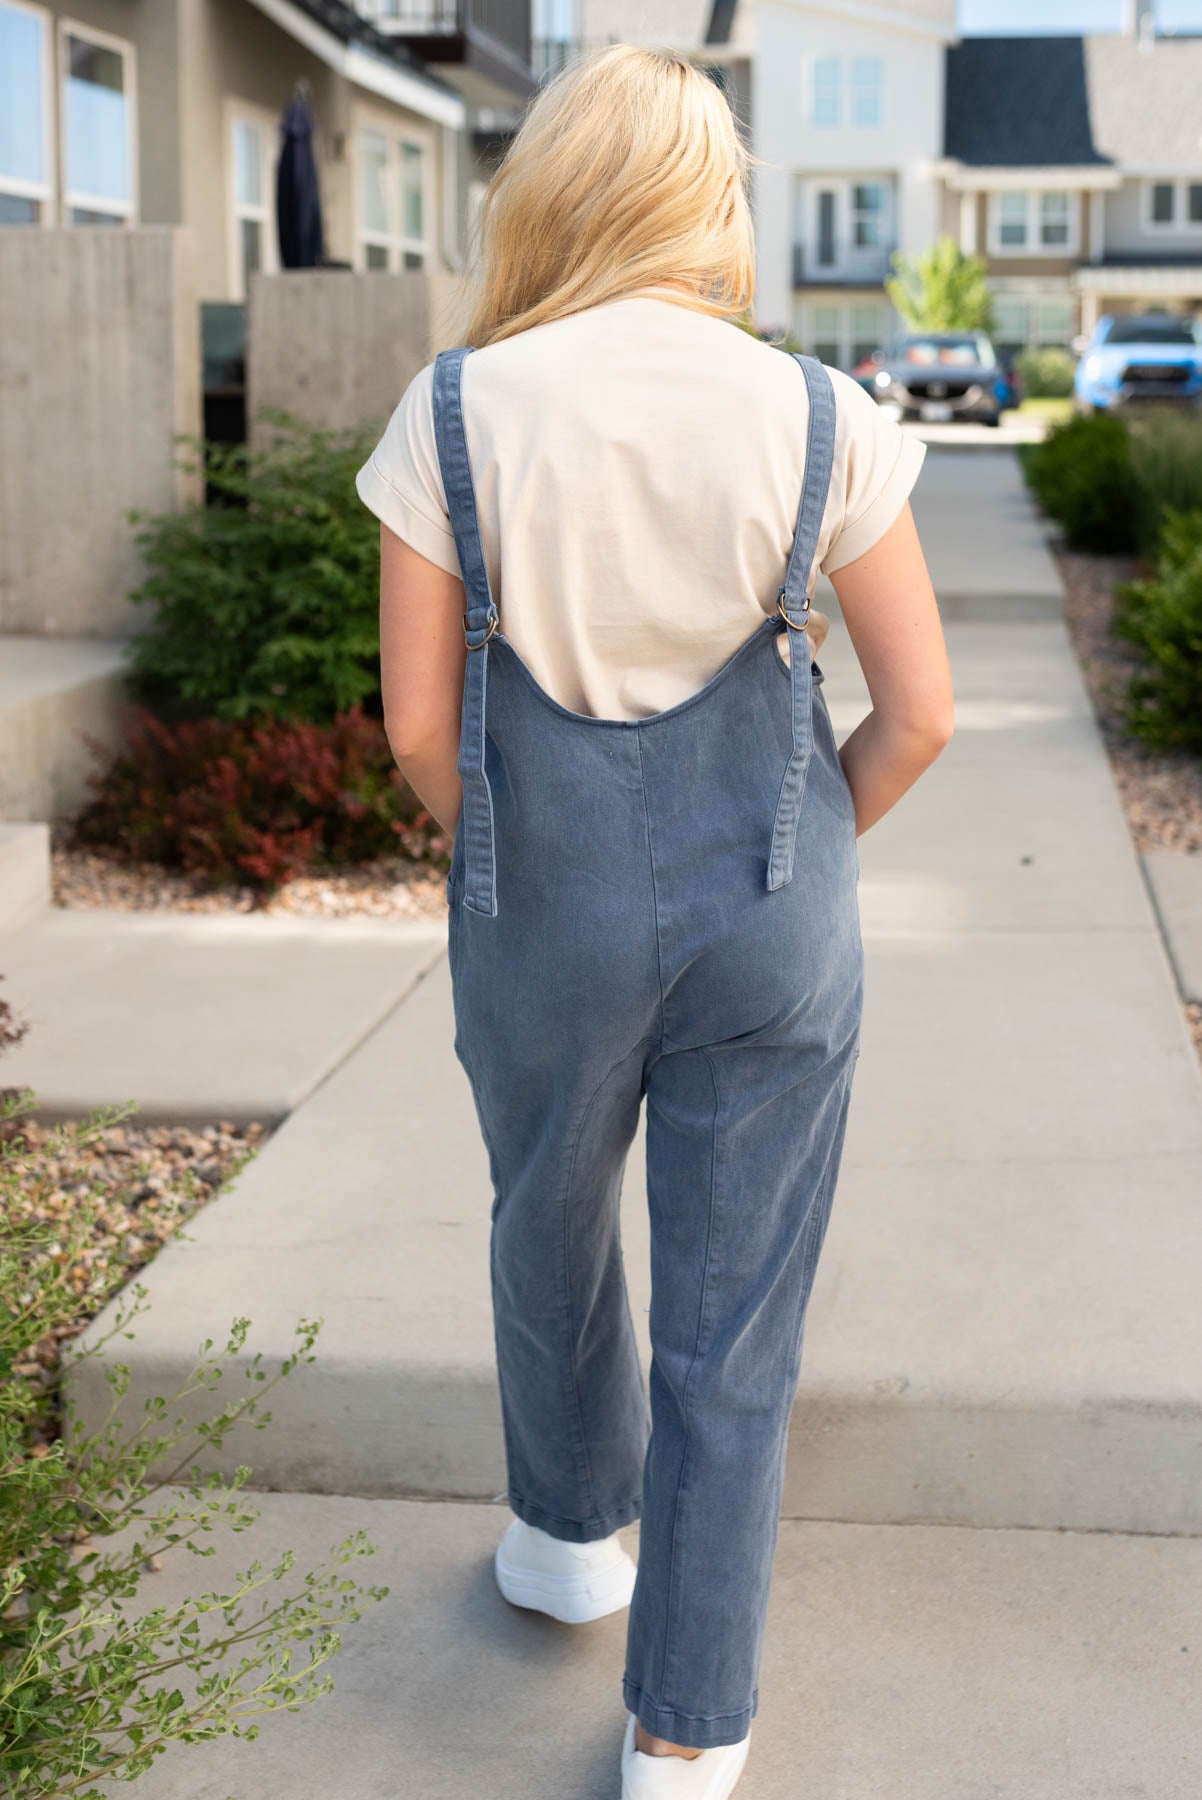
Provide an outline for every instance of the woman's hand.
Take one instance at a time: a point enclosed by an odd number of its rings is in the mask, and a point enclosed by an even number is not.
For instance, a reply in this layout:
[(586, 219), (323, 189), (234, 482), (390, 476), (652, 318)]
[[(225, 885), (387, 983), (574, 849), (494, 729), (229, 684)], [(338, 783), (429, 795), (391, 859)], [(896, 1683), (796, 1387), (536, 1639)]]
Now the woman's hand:
[(457, 768), (466, 646), (463, 631), (464, 591), (461, 581), (428, 560), (381, 524), (380, 649), (385, 729), (396, 763), (417, 796), (448, 834), (455, 832), (462, 803), (462, 788)]
[(954, 730), (954, 707), (950, 669), (937, 604), (909, 503), (875, 547), (831, 576), (845, 623), (869, 688), (873, 709), (840, 746), (840, 756), (855, 800), (857, 836), (863, 833), (893, 806), (943, 750)]

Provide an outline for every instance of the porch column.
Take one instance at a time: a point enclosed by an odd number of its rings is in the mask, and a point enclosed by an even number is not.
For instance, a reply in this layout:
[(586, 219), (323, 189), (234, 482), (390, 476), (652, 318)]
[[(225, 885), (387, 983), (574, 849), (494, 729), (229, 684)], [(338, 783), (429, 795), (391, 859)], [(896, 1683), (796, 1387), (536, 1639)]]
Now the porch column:
[(960, 249), (966, 255), (976, 255), (978, 246), (978, 202), (976, 190), (963, 191), (960, 200)]

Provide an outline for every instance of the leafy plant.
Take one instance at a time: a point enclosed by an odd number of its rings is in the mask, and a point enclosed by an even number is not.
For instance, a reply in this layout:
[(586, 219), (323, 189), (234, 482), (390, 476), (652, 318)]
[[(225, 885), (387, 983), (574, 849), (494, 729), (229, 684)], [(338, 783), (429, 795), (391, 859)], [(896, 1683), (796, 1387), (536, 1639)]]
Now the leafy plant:
[(1124, 421), (1107, 415), (1073, 417), (1053, 427), (1041, 442), (1019, 447), (1027, 478), (1043, 510), (1060, 524), (1070, 548), (1100, 553), (1130, 553), (1140, 546), (1140, 491), (1131, 452), (1131, 438)]
[[(257, 1516), (240, 1495), (250, 1471), (240, 1467), (230, 1481), (194, 1474), (200, 1450), (219, 1449), (235, 1427), (264, 1428), (271, 1418), (261, 1402), (302, 1363), (312, 1362), (318, 1323), (301, 1322), (294, 1350), (270, 1373), (256, 1354), (245, 1367), (245, 1390), (195, 1418), (244, 1349), (249, 1324), (236, 1320), (222, 1349), (202, 1343), (195, 1367), (173, 1396), (148, 1400), (136, 1425), (122, 1420), (130, 1368), (106, 1357), (101, 1365), (113, 1399), (105, 1422), (86, 1432), (71, 1405), (63, 1409), (64, 1432), (46, 1429), (60, 1405), (52, 1348), (106, 1297), (87, 1290), (83, 1251), (105, 1197), (100, 1190), (77, 1196), (69, 1230), (56, 1236), (31, 1221), (54, 1158), (126, 1115), (108, 1108), (60, 1129), (33, 1158), (18, 1130), (0, 1133), (0, 1702), (0, 1782), (9, 1800), (104, 1800), (99, 1783), (134, 1781), (173, 1742), (256, 1735), (258, 1715), (308, 1704), (333, 1685), (324, 1668), (340, 1646), (339, 1630), (388, 1590), (361, 1587), (343, 1571), (373, 1548), (359, 1533), (334, 1548), (326, 1564), (290, 1583), (296, 1559), (288, 1551), (267, 1566), (255, 1560), (224, 1587), (193, 1594), (177, 1605), (154, 1605), (147, 1572), (165, 1549), (212, 1557), (210, 1538), (219, 1527), (242, 1533)], [(83, 1357), (99, 1357), (144, 1308), (146, 1290), (136, 1285)], [(0, 1104), (0, 1120), (11, 1127), (33, 1104), (28, 1090)]]
[(184, 465), (202, 466), (214, 503), (160, 515), (132, 514), (148, 575), (131, 599), (154, 615), (131, 645), (130, 689), (137, 698), (177, 717), (213, 717), (229, 721), (271, 718), (324, 722), (359, 703), (378, 708), (378, 524), (356, 496), (353, 477), (373, 445), (370, 434), (318, 432), (279, 412), (263, 413), (274, 434), (262, 449), (205, 447), (184, 439)]
[(370, 860), (397, 851), (445, 866), (450, 848), (442, 828), (416, 798), (397, 768), (382, 724), (357, 706), (325, 725), (262, 719), (257, 722), (187, 721), (169, 724), (142, 708), (127, 709), (124, 751), (90, 778), (94, 797), (74, 821), (74, 840), (139, 860), (155, 861), (221, 882), (245, 883), (263, 895), (303, 869)]
[(1141, 548), (1153, 555), (1158, 547), (1163, 520), (1169, 511), (1188, 511), (1202, 504), (1202, 414), (1192, 411), (1178, 413), (1161, 408), (1132, 414), (1129, 424), (1132, 462), (1138, 493), (1138, 515), (1136, 526)]
[(1182, 749), (1202, 754), (1202, 509), (1182, 510), (1170, 506), (1161, 525), (1154, 574), (1149, 578), (1119, 584), (1116, 590), (1115, 631), (1138, 648), (1143, 662), (1128, 683), (1126, 718), (1131, 732), (1158, 749)]
[(1075, 360), (1067, 350), (1055, 345), (1023, 350), (1016, 359), (1016, 367), (1022, 379), (1025, 394), (1031, 398), (1070, 398), (1074, 391)]
[(965, 254), (953, 238), (944, 234), (918, 256), (909, 257), (895, 251), (891, 262), (895, 273), (885, 281), (886, 292), (898, 313), (910, 328), (921, 331), (991, 330), (992, 326), (992, 302), (986, 278), (987, 265), (982, 257)]

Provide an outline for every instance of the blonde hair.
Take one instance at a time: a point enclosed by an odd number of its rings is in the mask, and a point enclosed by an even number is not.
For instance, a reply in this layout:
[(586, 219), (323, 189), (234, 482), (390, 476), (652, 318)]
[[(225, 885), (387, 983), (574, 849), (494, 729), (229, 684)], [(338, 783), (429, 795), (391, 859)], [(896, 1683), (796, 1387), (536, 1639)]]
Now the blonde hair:
[(677, 53), (619, 44), (603, 48), (566, 67), (538, 92), (486, 192), (480, 218), (478, 291), (464, 341), (478, 348), (532, 327), (650, 286), (679, 286), (681, 303), (724, 318), (748, 311), (754, 290), (754, 242), (747, 183), (752, 160), (723, 91), (702, 71)]

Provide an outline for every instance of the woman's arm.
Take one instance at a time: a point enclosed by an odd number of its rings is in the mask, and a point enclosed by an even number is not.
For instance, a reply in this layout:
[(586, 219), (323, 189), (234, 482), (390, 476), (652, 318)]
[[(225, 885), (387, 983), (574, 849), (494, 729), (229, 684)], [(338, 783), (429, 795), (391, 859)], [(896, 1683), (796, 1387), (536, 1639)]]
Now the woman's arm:
[(381, 525), (380, 641), (384, 721), (390, 747), (401, 772), (424, 805), (448, 833), (454, 834), (462, 803), (462, 788), (456, 767), (460, 730), (463, 680), (467, 652), (463, 632), (464, 591), (461, 581), (429, 561), (385, 526)]
[(841, 745), (840, 754), (855, 802), (857, 836), (863, 833), (892, 807), (934, 761), (954, 733), (954, 715), (951, 676), (937, 605), (909, 503), (874, 547), (830, 576), (845, 623), (868, 685), (874, 708)]

